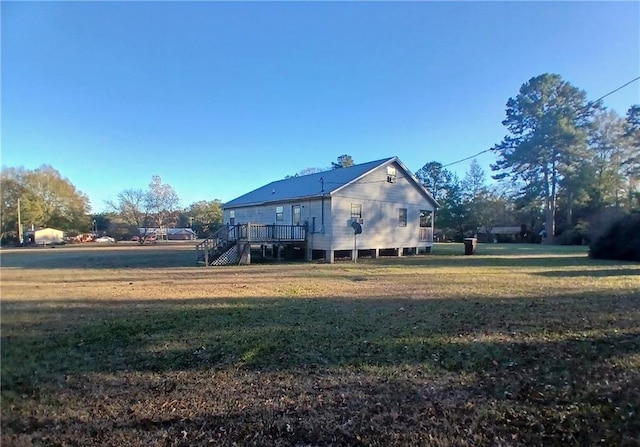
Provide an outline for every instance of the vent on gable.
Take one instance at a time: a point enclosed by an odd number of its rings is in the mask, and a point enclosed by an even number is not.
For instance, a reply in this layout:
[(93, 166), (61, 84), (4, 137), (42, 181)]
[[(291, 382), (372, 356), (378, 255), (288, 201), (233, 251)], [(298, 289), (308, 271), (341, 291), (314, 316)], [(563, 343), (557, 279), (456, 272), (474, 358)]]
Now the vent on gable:
[(395, 183), (397, 179), (397, 175), (396, 168), (393, 166), (388, 166), (387, 169), (387, 182), (390, 183)]

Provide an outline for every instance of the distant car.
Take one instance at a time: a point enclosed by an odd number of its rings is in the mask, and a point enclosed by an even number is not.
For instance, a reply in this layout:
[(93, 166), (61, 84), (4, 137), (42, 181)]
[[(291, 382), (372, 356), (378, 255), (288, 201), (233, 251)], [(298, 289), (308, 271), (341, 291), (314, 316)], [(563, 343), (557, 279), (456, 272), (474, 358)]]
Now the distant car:
[(96, 237), (95, 242), (100, 243), (115, 243), (115, 239), (111, 237), (107, 236), (103, 236), (98, 238), (97, 239)]

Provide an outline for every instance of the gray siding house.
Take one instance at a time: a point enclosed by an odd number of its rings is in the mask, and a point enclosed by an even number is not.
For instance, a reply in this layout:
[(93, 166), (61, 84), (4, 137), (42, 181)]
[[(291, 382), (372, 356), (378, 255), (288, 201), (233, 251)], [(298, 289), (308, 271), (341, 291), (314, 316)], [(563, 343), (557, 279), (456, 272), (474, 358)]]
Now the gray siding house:
[(385, 254), (400, 256), (411, 253), (429, 252), (433, 244), (433, 214), (438, 205), (432, 196), (397, 157), (385, 159), (272, 182), (228, 202), (223, 205), (223, 221), (229, 228), (241, 224), (302, 227), (304, 231), (304, 247), (307, 259), (323, 259), (331, 264), (336, 257), (379, 256)]

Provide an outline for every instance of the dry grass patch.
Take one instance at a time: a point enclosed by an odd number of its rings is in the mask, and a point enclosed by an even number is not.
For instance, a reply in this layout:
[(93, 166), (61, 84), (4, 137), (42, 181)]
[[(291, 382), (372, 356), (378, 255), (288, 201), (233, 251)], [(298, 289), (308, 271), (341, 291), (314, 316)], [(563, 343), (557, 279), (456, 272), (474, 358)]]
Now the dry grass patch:
[[(436, 248), (435, 255), (396, 259), (362, 260), (357, 264), (297, 264), (218, 268), (193, 268), (194, 251), (175, 247), (131, 247), (93, 251), (2, 252), (2, 445), (307, 445), (583, 445), (587, 444), (634, 445), (640, 442), (640, 264), (592, 261), (580, 250), (564, 248), (482, 246), (479, 256), (461, 256), (462, 248), (454, 244)], [(81, 266), (84, 255), (100, 263)]]

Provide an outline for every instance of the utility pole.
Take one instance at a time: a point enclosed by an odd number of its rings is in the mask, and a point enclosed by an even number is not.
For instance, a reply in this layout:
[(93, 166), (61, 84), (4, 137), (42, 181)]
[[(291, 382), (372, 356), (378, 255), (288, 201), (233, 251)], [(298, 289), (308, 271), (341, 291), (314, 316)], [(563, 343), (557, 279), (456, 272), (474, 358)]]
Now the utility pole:
[(18, 197), (17, 202), (17, 208), (18, 228), (18, 235), (19, 243), (22, 244), (23, 242), (22, 226), (21, 221), (21, 213), (20, 200)]
[(354, 231), (354, 247), (352, 256), (354, 264), (355, 263), (357, 263), (358, 252), (357, 249), (357, 239), (356, 241), (357, 236), (357, 232)]

